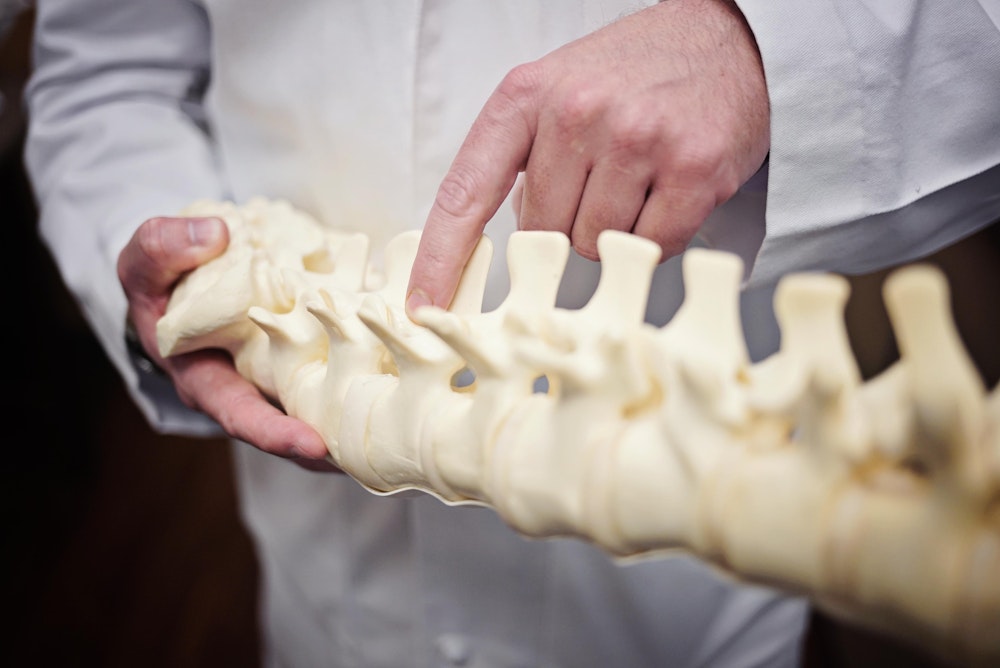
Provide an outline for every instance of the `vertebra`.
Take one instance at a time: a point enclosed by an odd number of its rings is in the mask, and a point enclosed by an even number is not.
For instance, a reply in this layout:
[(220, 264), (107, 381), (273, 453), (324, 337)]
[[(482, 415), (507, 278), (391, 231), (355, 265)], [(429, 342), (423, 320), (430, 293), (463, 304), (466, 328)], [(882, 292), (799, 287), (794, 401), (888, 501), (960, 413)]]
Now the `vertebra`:
[[(554, 307), (555, 295), (569, 250), (565, 236), (546, 232), (517, 232), (507, 247), (512, 290), (498, 309), (482, 314), (479, 308), (493, 249), (485, 236), (468, 265), (452, 310), (422, 308), (411, 322), (403, 310), (404, 292), (419, 233), (400, 234), (384, 251), (384, 274), (370, 268), (365, 236), (328, 231), (286, 203), (255, 199), (244, 205), (198, 201), (184, 214), (221, 216), (230, 227), (230, 247), (182, 280), (157, 328), (164, 356), (210, 347), (226, 348), (242, 374), (325, 437), (332, 462), (377, 494), (419, 489), (450, 503), (492, 506), (510, 526), (529, 537), (574, 536), (598, 544), (619, 559), (685, 550), (737, 577), (803, 594), (836, 613), (909, 638), (945, 656), (985, 662), (1000, 660), (1000, 387), (987, 394), (950, 318), (947, 282), (938, 270), (921, 264), (898, 270), (887, 281), (884, 295), (901, 353), (898, 363), (863, 384), (848, 341), (842, 312), (850, 290), (844, 278), (827, 274), (789, 275), (779, 283), (774, 302), (783, 338), (779, 352), (755, 365), (749, 362), (739, 319), (740, 261), (722, 252), (693, 248), (683, 257), (686, 300), (673, 320), (660, 329), (643, 323), (649, 281), (660, 251), (647, 240), (614, 231), (601, 235), (602, 278), (593, 299), (579, 311)], [(463, 388), (454, 379), (463, 370), (476, 378)], [(548, 393), (533, 391), (540, 376), (548, 380)]]

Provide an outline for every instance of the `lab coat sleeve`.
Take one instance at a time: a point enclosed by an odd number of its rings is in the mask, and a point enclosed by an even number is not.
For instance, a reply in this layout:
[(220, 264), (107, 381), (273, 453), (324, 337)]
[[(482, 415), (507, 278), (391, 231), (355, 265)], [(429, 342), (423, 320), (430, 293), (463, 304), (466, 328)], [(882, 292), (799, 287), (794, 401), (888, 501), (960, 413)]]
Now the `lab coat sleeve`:
[(771, 146), (766, 176), (766, 228), (749, 283), (768, 283), (789, 271), (816, 269), (858, 274), (917, 259), (954, 242), (1000, 218), (1000, 0), (953, 0), (946, 2), (915, 0), (737, 0), (756, 38), (762, 56), (771, 105)]
[(136, 228), (148, 217), (173, 214), (196, 198), (224, 196), (200, 105), (209, 75), (209, 26), (202, 8), (186, 0), (43, 0), (37, 3), (32, 76), (24, 96), (30, 117), (25, 160), (40, 208), (40, 233), (83, 313), (147, 419), (157, 430), (194, 435), (219, 433), (211, 420), (182, 406), (167, 379), (137, 372), (126, 350), (123, 337), (127, 303), (116, 273), (117, 256)]

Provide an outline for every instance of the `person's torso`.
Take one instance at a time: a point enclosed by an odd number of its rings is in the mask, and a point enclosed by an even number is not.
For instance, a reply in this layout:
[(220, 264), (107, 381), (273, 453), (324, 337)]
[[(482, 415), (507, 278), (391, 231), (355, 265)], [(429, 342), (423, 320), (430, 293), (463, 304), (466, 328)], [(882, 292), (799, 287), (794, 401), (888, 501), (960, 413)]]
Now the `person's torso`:
[[(449, 508), (429, 497), (413, 500), (376, 498), (349, 480), (312, 475), (271, 457), (242, 449), (238, 457), (245, 518), (258, 541), (265, 579), (265, 626), (275, 657), (301, 665), (457, 665), (484, 666), (729, 665), (742, 652), (749, 660), (788, 666), (802, 625), (802, 604), (765, 591), (737, 588), (685, 558), (622, 568), (595, 548), (577, 541), (529, 542), (515, 535), (490, 510)], [(330, 225), (364, 231), (378, 250), (396, 232), (420, 227), (444, 173), (485, 100), (508, 71), (639, 7), (633, 2), (471, 2), (463, 0), (421, 2), (206, 0), (213, 37), (213, 69), (209, 100), (209, 118), (231, 197), (239, 202), (258, 195), (286, 199)], [(486, 230), (495, 243), (493, 287), (486, 301), (495, 305), (505, 291), (504, 245), (515, 221), (506, 204)], [(683, 292), (678, 262), (669, 262), (659, 270), (652, 319), (664, 321), (677, 306)], [(563, 304), (582, 305), (597, 283), (599, 265), (574, 258), (564, 281)]]

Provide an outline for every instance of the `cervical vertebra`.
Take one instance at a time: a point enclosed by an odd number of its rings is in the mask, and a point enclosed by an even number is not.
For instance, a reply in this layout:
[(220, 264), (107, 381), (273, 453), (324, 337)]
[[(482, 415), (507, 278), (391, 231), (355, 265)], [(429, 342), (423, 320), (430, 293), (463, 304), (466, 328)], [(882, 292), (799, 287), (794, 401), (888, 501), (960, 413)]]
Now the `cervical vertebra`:
[[(403, 312), (404, 293), (419, 233), (400, 234), (385, 250), (383, 274), (369, 267), (366, 237), (328, 231), (286, 203), (253, 200), (246, 205), (198, 201), (184, 214), (221, 216), (231, 229), (229, 249), (182, 280), (157, 330), (163, 356), (211, 347), (228, 349), (242, 374), (325, 437), (332, 461), (376, 494), (419, 489), (449, 502), (492, 506), (515, 530), (532, 537), (578, 536), (622, 558), (676, 548), (695, 554), (736, 576), (806, 594), (823, 607), (972, 660), (1000, 660), (1000, 387), (988, 395), (953, 328), (945, 278), (927, 265), (898, 270), (887, 282), (884, 293), (902, 357), (893, 367), (863, 384), (842, 321), (848, 283), (836, 275), (791, 275), (779, 283), (774, 302), (783, 337), (780, 352), (751, 366), (740, 325), (738, 302), (742, 265), (733, 255), (694, 248), (684, 256), (685, 304), (663, 329), (642, 323), (650, 280), (660, 252), (654, 244), (634, 236), (606, 231), (599, 240), (603, 276), (591, 302), (575, 312), (552, 306), (569, 249), (563, 234), (518, 231), (509, 242), (510, 295), (494, 312), (479, 312), (492, 247), (485, 236), (468, 265), (451, 311), (423, 308), (413, 324)], [(476, 381), (459, 388), (456, 378), (467, 369)], [(547, 379), (548, 393), (533, 391), (540, 377)]]

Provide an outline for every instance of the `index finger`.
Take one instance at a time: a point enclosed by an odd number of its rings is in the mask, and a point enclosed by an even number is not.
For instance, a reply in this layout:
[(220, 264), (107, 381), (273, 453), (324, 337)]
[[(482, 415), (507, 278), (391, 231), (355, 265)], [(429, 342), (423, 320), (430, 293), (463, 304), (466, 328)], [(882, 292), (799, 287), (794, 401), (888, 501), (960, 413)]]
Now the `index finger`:
[(532, 102), (534, 86), (529, 64), (512, 71), (489, 98), (471, 128), (439, 188), (423, 231), (409, 281), (406, 306), (411, 316), (419, 306), (432, 305), (447, 309), (454, 295), (463, 270), (483, 232), (486, 223), (496, 212), (512, 188), (519, 172), (527, 161), (535, 133), (535, 121)]

